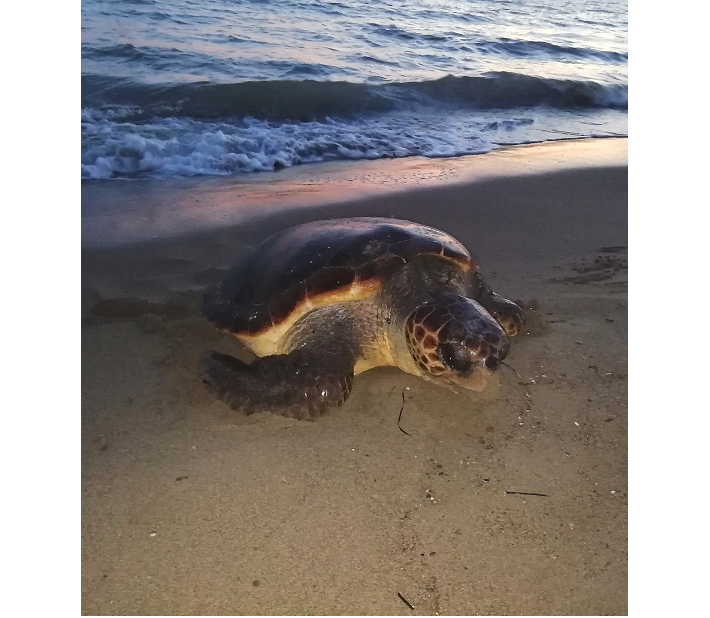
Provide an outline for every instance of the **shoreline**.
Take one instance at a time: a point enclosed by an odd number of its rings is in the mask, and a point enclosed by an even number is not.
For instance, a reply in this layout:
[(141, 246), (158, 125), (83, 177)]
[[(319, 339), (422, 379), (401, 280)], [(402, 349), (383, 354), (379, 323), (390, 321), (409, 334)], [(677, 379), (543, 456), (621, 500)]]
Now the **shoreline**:
[[(197, 229), (189, 217), (179, 218), (168, 206), (179, 192), (143, 191), (135, 222), (146, 221), (161, 237), (112, 247), (82, 249), (82, 613), (88, 615), (412, 615), (398, 593), (424, 615), (627, 615), (627, 486), (627, 172), (624, 141), (618, 164), (603, 164), (601, 157), (571, 157), (527, 148), (493, 158), (495, 175), (483, 176), (487, 166), (456, 160), (445, 164), (456, 173), (405, 183), (409, 191), (383, 191), (333, 203), (332, 196), (354, 194), (340, 175), (328, 200), (316, 206), (313, 200), (268, 210), (268, 216), (240, 217), (233, 200), (243, 189), (198, 182), (184, 190), (222, 213), (208, 229)], [(263, 414), (247, 417), (217, 401), (202, 383), (196, 366), (207, 349), (240, 355), (235, 339), (220, 334), (198, 314), (205, 287), (221, 278), (239, 256), (277, 229), (315, 218), (357, 215), (404, 217), (450, 231), (478, 257), (485, 277), (498, 294), (537, 306), (542, 319), (538, 329), (514, 338), (507, 360), (519, 375), (503, 370), (484, 394), (454, 393), (393, 368), (377, 368), (356, 377), (351, 397), (340, 409), (312, 423)], [(106, 191), (103, 204), (115, 213), (137, 197), (134, 191)], [(285, 197), (268, 181), (260, 193), (282, 205)], [(299, 185), (287, 177), (279, 187)]]
[(427, 188), (452, 186), (500, 178), (542, 174), (570, 169), (625, 166), (628, 158), (628, 138), (592, 138), (511, 146), (483, 154), (452, 158), (431, 159), (420, 157), (366, 161), (340, 161), (295, 167), (275, 172), (249, 176), (119, 180), (82, 183), (82, 246), (88, 248), (117, 246), (159, 238), (166, 238), (238, 224), (278, 212), (343, 203)]

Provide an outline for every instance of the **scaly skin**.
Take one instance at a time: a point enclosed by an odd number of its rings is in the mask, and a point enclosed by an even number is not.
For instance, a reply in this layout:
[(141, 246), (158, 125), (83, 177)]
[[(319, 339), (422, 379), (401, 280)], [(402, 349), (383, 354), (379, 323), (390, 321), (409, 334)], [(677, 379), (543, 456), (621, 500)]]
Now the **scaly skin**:
[(275, 355), (257, 359), (249, 365), (225, 354), (213, 353), (201, 361), (204, 382), (222, 399), (234, 409), (240, 409), (249, 414), (266, 411), (297, 419), (313, 419), (342, 404), (350, 395), (353, 377), (352, 369), (325, 366), (321, 358), (314, 358), (307, 352), (295, 351), (288, 355)]
[[(454, 264), (442, 260), (437, 264), (430, 258), (425, 260), (413, 260), (388, 282), (381, 292), (383, 305), (389, 308), (390, 322), (388, 326), (395, 362), (402, 370), (445, 386), (457, 386), (476, 391), (482, 391), (490, 376), (508, 353), (510, 340), (498, 320), (494, 319), (483, 305), (470, 297), (472, 291), (471, 278), (482, 280), (476, 272), (472, 277)], [(510, 305), (500, 303), (501, 315), (514, 324), (520, 311), (514, 303), (507, 301)]]
[(229, 405), (247, 412), (268, 411), (295, 418), (313, 418), (340, 406), (350, 394), (354, 374), (376, 366), (395, 365), (404, 371), (446, 386), (457, 385), (477, 392), (484, 388), (488, 378), (509, 352), (509, 337), (519, 332), (523, 314), (518, 306), (492, 292), (476, 272), (472, 276), (455, 263), (431, 256), (411, 260), (387, 280), (375, 296), (360, 301), (339, 303), (313, 310), (297, 321), (279, 343), (279, 354), (258, 359), (250, 365), (221, 354), (213, 354), (203, 362), (204, 381)]
[(509, 337), (515, 336), (521, 331), (524, 320), (523, 310), (516, 303), (504, 298), (492, 291), (490, 287), (484, 282), (479, 272), (475, 271), (472, 276), (471, 293), (471, 297), (478, 301), (501, 325), (504, 329)]

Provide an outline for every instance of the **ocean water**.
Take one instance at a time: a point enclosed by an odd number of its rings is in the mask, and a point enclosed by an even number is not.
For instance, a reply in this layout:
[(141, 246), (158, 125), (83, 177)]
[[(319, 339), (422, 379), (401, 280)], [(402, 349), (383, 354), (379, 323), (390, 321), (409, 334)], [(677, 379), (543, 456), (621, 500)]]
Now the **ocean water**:
[(276, 171), (290, 166), (339, 159), (372, 159), (410, 156), (447, 157), (488, 152), (506, 145), (575, 138), (626, 135), (628, 90), (627, 7), (626, 0), (365, 0), (354, 2), (302, 0), (82, 0), (82, 178), (93, 179), (245, 174)]

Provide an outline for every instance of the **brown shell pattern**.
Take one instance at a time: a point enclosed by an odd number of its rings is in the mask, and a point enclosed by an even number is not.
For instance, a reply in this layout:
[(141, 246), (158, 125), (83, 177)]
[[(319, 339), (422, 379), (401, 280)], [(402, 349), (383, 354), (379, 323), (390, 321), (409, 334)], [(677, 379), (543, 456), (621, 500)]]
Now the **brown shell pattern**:
[(302, 302), (317, 299), (319, 304), (361, 299), (375, 293), (390, 274), (414, 257), (427, 254), (438, 255), (458, 263), (467, 270), (474, 266), (471, 256), (462, 244), (446, 233), (424, 225), (396, 219), (363, 217), (312, 222), (283, 230), (267, 239), (248, 257), (232, 269), (225, 279), (218, 293), (205, 304), (202, 312), (220, 328), (235, 333), (261, 333), (286, 320)]

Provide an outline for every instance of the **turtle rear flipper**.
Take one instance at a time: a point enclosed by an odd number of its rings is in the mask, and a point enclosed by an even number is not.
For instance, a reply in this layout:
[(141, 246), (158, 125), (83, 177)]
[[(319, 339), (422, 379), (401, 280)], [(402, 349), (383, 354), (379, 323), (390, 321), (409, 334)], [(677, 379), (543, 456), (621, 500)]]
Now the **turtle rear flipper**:
[(351, 392), (353, 373), (353, 364), (333, 363), (331, 358), (313, 355), (300, 349), (285, 355), (276, 355), (259, 358), (251, 364), (246, 364), (233, 357), (214, 352), (202, 360), (203, 381), (222, 399), (234, 409), (241, 409), (248, 414), (267, 411), (298, 419), (317, 417), (342, 405)]

